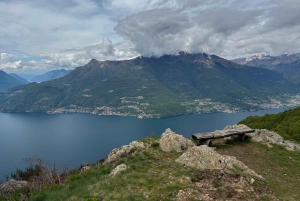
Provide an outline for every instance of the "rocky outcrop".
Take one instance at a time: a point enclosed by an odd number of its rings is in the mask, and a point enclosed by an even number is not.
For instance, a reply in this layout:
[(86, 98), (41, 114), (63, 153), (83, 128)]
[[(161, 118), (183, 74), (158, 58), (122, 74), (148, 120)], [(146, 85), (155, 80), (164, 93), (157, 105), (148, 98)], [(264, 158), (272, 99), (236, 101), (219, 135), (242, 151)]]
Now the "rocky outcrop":
[(26, 181), (17, 181), (13, 179), (11, 179), (11, 180), (3, 184), (1, 184), (0, 189), (0, 193), (6, 194), (10, 194), (15, 192), (21, 189), (28, 187), (28, 182)]
[(262, 177), (249, 168), (244, 164), (236, 159), (235, 157), (231, 156), (222, 155), (218, 153), (212, 148), (205, 146), (207, 145), (203, 145), (201, 146), (197, 146), (191, 147), (175, 161), (185, 166), (188, 166), (193, 167), (198, 169), (223, 170), (229, 172), (233, 172), (238, 170), (258, 178), (262, 178)]
[(114, 169), (111, 171), (110, 176), (114, 176), (119, 173), (123, 171), (127, 170), (127, 165), (125, 164), (121, 164), (119, 165)]
[(181, 152), (188, 149), (190, 147), (195, 146), (195, 145), (192, 141), (187, 139), (181, 135), (179, 135), (172, 131), (171, 130), (170, 128), (169, 128), (165, 130), (165, 131), (161, 136), (160, 140), (159, 141), (160, 147), (163, 151), (168, 152)]
[(283, 146), (289, 150), (298, 151), (300, 151), (300, 145), (291, 141), (285, 139), (275, 132), (264, 129), (259, 130), (258, 128), (254, 133), (251, 133), (247, 135), (251, 136), (253, 141), (265, 143), (269, 144), (275, 144)]
[(139, 150), (146, 149), (150, 146), (149, 145), (143, 142), (134, 141), (129, 144), (130, 145), (125, 145), (119, 148), (116, 148), (112, 150), (109, 154), (107, 158), (104, 162), (104, 164), (108, 164), (112, 163), (116, 161), (122, 157), (132, 154), (136, 151)]
[[(255, 132), (246, 134), (251, 137), (253, 141), (258, 142), (264, 143), (270, 146), (270, 144), (276, 144), (282, 146), (284, 146), (286, 149), (294, 151), (300, 151), (300, 145), (294, 142), (287, 140), (286, 140), (281, 136), (275, 132), (264, 129), (256, 129)], [(238, 124), (240, 125), (229, 125), (224, 128), (224, 130), (229, 129), (249, 128), (249, 127), (243, 124)]]
[(254, 133), (250, 133), (247, 135), (251, 136), (253, 141), (260, 142), (269, 143), (273, 144), (284, 145), (284, 138), (280, 136), (280, 135), (275, 132), (264, 129), (258, 130), (260, 129), (256, 129)]

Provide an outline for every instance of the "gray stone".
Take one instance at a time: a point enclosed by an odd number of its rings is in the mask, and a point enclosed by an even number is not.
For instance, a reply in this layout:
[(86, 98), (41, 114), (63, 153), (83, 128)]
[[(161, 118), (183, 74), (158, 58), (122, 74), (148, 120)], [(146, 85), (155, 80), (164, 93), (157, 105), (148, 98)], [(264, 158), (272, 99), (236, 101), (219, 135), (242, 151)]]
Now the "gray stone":
[(121, 157), (129, 155), (133, 153), (137, 150), (147, 149), (150, 146), (142, 142), (134, 141), (129, 144), (130, 145), (125, 145), (119, 148), (113, 149), (109, 154), (107, 158), (104, 162), (104, 164), (109, 164), (114, 162), (121, 158)]
[(244, 164), (243, 163), (232, 156), (222, 155), (218, 153), (213, 149), (204, 145), (200, 146), (197, 146), (191, 147), (175, 161), (185, 166), (188, 166), (200, 169), (223, 170), (230, 173), (231, 173), (235, 171), (235, 167), (237, 167), (245, 173), (254, 176), (258, 178), (262, 178), (263, 177), (259, 175), (249, 168)]
[(161, 136), (160, 140), (159, 141), (160, 147), (163, 151), (168, 152), (181, 152), (189, 148), (190, 147), (195, 146), (195, 145), (192, 141), (187, 139), (181, 135), (179, 135), (169, 129), (169, 128), (165, 130), (165, 131)]
[(0, 192), (5, 194), (12, 193), (13, 193), (21, 189), (28, 187), (28, 182), (26, 181), (17, 181), (13, 179), (11, 179), (11, 180), (7, 182), (0, 185)]
[(300, 151), (300, 145), (297, 143), (290, 141), (286, 140), (284, 141), (285, 147), (289, 150), (296, 151)]
[[(281, 136), (275, 132), (264, 129), (256, 129), (255, 132), (246, 134), (251, 137), (253, 141), (260, 142), (265, 144), (269, 147), (271, 148), (273, 146), (270, 144), (276, 144), (282, 146), (283, 146), (287, 149), (293, 151), (300, 151), (300, 145), (297, 143), (287, 140), (286, 140)], [(230, 129), (249, 128), (249, 127), (243, 124), (238, 124), (240, 125), (229, 125), (224, 128), (224, 130)]]
[(114, 169), (111, 171), (110, 176), (114, 176), (122, 171), (128, 170), (127, 169), (127, 165), (125, 164), (121, 164), (119, 165)]
[(224, 126), (226, 127), (222, 130), (235, 129), (252, 129), (247, 126), (243, 124), (239, 124), (237, 125), (230, 125)]
[(267, 144), (276, 144), (282, 146), (284, 146), (286, 149), (294, 151), (300, 151), (300, 145), (294, 142), (288, 140), (284, 140), (284, 138), (275, 132), (264, 129), (256, 129), (254, 133), (251, 133), (247, 135), (251, 136), (253, 141), (260, 142)]
[(251, 136), (253, 141), (267, 143), (283, 145), (284, 143), (284, 138), (280, 136), (280, 135), (275, 132), (264, 129), (258, 130), (260, 129), (256, 129), (254, 133), (250, 133), (247, 135)]

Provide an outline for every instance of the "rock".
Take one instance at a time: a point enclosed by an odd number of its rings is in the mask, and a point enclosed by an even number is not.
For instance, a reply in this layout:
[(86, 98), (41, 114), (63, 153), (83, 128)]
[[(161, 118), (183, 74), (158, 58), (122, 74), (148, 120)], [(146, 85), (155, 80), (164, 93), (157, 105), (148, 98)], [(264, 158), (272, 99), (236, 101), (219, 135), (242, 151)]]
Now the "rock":
[[(253, 141), (265, 143), (269, 148), (273, 148), (271, 144), (275, 144), (283, 146), (287, 149), (293, 151), (300, 151), (300, 145), (294, 142), (288, 140), (284, 140), (284, 138), (275, 132), (264, 129), (256, 129), (255, 132), (251, 133), (247, 133), (247, 135), (251, 137)], [(229, 125), (224, 128), (224, 130), (230, 129), (249, 128), (249, 127), (243, 124), (238, 124), (240, 125)]]
[(262, 178), (261, 176), (257, 174), (240, 161), (239, 161), (234, 157), (230, 156), (222, 155), (218, 153), (213, 149), (204, 145), (200, 146), (197, 146), (191, 147), (175, 161), (185, 166), (188, 166), (200, 169), (223, 170), (229, 173), (236, 171), (236, 167), (237, 167), (244, 172), (244, 173), (249, 174), (258, 178)]
[(264, 129), (256, 129), (254, 133), (250, 133), (247, 135), (251, 136), (253, 141), (260, 142), (267, 144), (275, 144), (283, 146), (289, 150), (296, 151), (300, 151), (300, 145), (294, 142), (287, 140), (283, 140), (285, 139), (275, 132)]
[(114, 176), (122, 171), (128, 170), (127, 169), (127, 165), (125, 164), (121, 164), (119, 165), (114, 169), (111, 171), (110, 176)]
[(149, 145), (146, 144), (142, 142), (132, 141), (129, 145), (125, 145), (119, 148), (113, 149), (109, 154), (107, 158), (104, 162), (104, 164), (108, 164), (112, 163), (116, 161), (122, 157), (129, 155), (133, 153), (137, 150), (140, 150), (148, 148)]
[(207, 145), (204, 145), (200, 146), (195, 146), (190, 148), (175, 161), (178, 162), (186, 166), (189, 166), (194, 167), (200, 169), (225, 169), (227, 165), (227, 163), (226, 158), (216, 152), (212, 149), (206, 146)]
[(280, 136), (280, 135), (275, 132), (264, 129), (258, 130), (260, 129), (256, 129), (254, 133), (249, 133), (248, 135), (252, 137), (252, 140), (258, 142), (269, 143), (283, 145), (284, 143), (284, 138)]
[(160, 140), (159, 141), (160, 147), (163, 151), (167, 152), (171, 152), (173, 151), (177, 152), (181, 152), (189, 148), (190, 147), (195, 146), (195, 145), (192, 141), (187, 139), (181, 135), (179, 135), (172, 131), (168, 128), (161, 136)]
[(13, 193), (21, 189), (28, 187), (28, 182), (26, 181), (17, 181), (13, 179), (11, 179), (11, 180), (5, 183), (0, 185), (0, 193), (8, 194)]
[(284, 141), (285, 147), (289, 150), (296, 151), (300, 151), (300, 145), (297, 143), (290, 141), (286, 140)]
[(89, 166), (84, 166), (80, 171), (80, 173), (83, 173), (92, 168)]
[(230, 125), (224, 126), (226, 127), (222, 130), (235, 129), (251, 129), (249, 127), (243, 124), (239, 124), (237, 125)]

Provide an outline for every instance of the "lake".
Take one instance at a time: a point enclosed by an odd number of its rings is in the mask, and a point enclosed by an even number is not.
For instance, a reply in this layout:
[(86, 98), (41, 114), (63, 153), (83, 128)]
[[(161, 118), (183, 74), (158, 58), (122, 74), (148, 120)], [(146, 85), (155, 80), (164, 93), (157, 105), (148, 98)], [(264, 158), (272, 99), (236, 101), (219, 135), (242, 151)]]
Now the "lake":
[(22, 169), (29, 165), (24, 162), (24, 158), (36, 156), (51, 164), (55, 163), (59, 166), (63, 164), (70, 168), (78, 167), (82, 164), (90, 162), (95, 162), (99, 159), (106, 157), (112, 149), (128, 144), (132, 141), (152, 135), (160, 136), (167, 128), (171, 128), (171, 130), (188, 138), (194, 133), (201, 132), (213, 131), (217, 129), (222, 129), (227, 125), (232, 125), (251, 115), (261, 115), (281, 112), (289, 108), (278, 108), (253, 112), (229, 113), (196, 114), (179, 116), (160, 119), (138, 119), (133, 117), (111, 116), (101, 116), (89, 114), (57, 114), (53, 115), (33, 113), (0, 113), (0, 181), (4, 181), (7, 174), (9, 176), (17, 167)]

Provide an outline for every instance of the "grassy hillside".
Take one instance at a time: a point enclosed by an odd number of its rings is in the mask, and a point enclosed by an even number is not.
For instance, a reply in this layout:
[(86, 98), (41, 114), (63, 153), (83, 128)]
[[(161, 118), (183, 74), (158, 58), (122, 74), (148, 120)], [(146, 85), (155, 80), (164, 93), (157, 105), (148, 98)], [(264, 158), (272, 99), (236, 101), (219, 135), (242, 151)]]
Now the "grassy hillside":
[[(277, 197), (283, 200), (296, 201), (300, 200), (300, 194), (299, 187), (300, 175), (299, 171), (300, 165), (300, 152), (289, 151), (282, 147), (278, 145), (272, 145), (272, 147), (258, 143), (252, 142), (250, 143), (246, 143), (236, 144), (233, 146), (227, 145), (219, 147), (218, 151), (219, 153), (234, 156), (239, 160), (246, 164), (250, 168), (265, 178), (267, 182), (266, 184), (274, 193)], [(263, 200), (269, 200), (267, 199), (260, 199)]]
[[(71, 174), (67, 180), (62, 185), (53, 185), (40, 191), (35, 191), (29, 200), (31, 201), (50, 200), (84, 200), (88, 201), (105, 200), (201, 200), (200, 198), (207, 195), (217, 200), (274, 200), (274, 195), (283, 200), (300, 200), (300, 194), (298, 187), (300, 176), (299, 172), (300, 164), (300, 153), (288, 151), (278, 146), (268, 147), (261, 144), (252, 142), (236, 143), (230, 145), (224, 144), (221, 139), (214, 143), (219, 153), (234, 156), (266, 179), (266, 181), (256, 181), (249, 186), (240, 186), (239, 180), (242, 175), (237, 171), (235, 174), (227, 174), (220, 179), (220, 171), (206, 170), (199, 170), (192, 168), (185, 167), (174, 162), (182, 153), (166, 153), (161, 151), (157, 143), (157, 138), (148, 138), (142, 141), (151, 143), (152, 145), (148, 150), (137, 152), (135, 155), (125, 156), (114, 164), (110, 165), (95, 165), (92, 169), (80, 174)], [(108, 175), (112, 169), (123, 162), (130, 168), (113, 177)], [(0, 197), (0, 200), (17, 200), (20, 194), (8, 197)]]
[(254, 129), (265, 129), (277, 132), (279, 134), (286, 139), (295, 141), (300, 142), (300, 107), (296, 107), (298, 108), (287, 110), (286, 111), (276, 114), (267, 114), (263, 116), (250, 116), (238, 123), (243, 124), (244, 124)]

